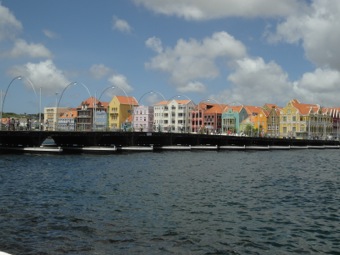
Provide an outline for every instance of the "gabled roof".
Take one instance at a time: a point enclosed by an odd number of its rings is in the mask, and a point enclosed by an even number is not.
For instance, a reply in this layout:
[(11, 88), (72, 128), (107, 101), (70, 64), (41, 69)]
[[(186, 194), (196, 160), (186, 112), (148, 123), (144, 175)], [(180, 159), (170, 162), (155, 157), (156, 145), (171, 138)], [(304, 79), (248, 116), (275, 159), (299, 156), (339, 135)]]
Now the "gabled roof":
[(95, 97), (91, 96), (92, 97), (85, 99), (87, 100), (82, 101), (80, 105), (77, 107), (80, 108), (84, 105), (86, 105), (90, 108), (93, 108), (94, 106), (98, 101)]
[(298, 110), (301, 115), (307, 115), (311, 113), (316, 113), (321, 109), (320, 105), (314, 104), (304, 104), (300, 103), (297, 99), (294, 99), (290, 101), (293, 106)]
[(230, 109), (234, 112), (236, 112), (240, 113), (241, 111), (244, 107), (243, 105), (237, 106), (232, 106), (226, 105), (223, 111), (224, 112), (229, 111)]
[(280, 115), (280, 111), (282, 110), (282, 107), (277, 106), (279, 105), (266, 103), (263, 107), (264, 113), (265, 111), (268, 115), (266, 116), (269, 116), (271, 111), (274, 109), (277, 115)]
[(185, 105), (190, 103), (191, 102), (193, 101), (187, 99), (185, 100), (178, 100), (172, 99), (171, 101), (171, 99), (167, 101), (165, 100), (161, 101), (155, 104), (154, 105), (154, 106), (158, 106), (167, 105), (171, 102), (174, 101), (178, 104), (180, 104)]
[(248, 114), (248, 115), (255, 116), (256, 116), (262, 113), (264, 116), (268, 117), (270, 113), (270, 110), (267, 110), (262, 107), (256, 106), (247, 106), (243, 107), (245, 108)]
[(133, 97), (125, 96), (115, 96), (119, 102), (120, 104), (129, 105), (137, 106), (138, 105), (138, 101)]
[(205, 114), (213, 113), (215, 114), (217, 113), (222, 114), (226, 106), (227, 105), (213, 104), (208, 105), (211, 106), (210, 108), (205, 111)]
[(107, 102), (99, 101), (101, 102), (97, 102), (101, 104), (101, 106), (107, 108), (109, 106), (109, 102)]
[(168, 101), (163, 101), (165, 100), (158, 102), (153, 105), (156, 106), (167, 105)]
[(176, 100), (172, 99), (174, 100), (170, 100), (169, 99), (168, 104), (172, 102), (173, 101), (174, 101), (178, 104), (185, 105), (190, 103), (191, 102), (193, 101), (187, 99), (183, 100)]
[(78, 113), (76, 108), (70, 108), (70, 109), (64, 112), (60, 113), (59, 119), (60, 118), (73, 118), (77, 117)]

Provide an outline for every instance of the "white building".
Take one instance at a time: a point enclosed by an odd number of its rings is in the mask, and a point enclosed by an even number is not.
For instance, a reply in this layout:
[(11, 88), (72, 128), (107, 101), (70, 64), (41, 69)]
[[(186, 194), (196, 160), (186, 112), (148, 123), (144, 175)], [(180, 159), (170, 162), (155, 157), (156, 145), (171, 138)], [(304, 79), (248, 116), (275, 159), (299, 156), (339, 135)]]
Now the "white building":
[(165, 101), (158, 102), (154, 107), (154, 124), (157, 131), (168, 132), (190, 132), (191, 121), (190, 118), (191, 114), (189, 113), (194, 109), (195, 105), (191, 100), (177, 100), (173, 100)]

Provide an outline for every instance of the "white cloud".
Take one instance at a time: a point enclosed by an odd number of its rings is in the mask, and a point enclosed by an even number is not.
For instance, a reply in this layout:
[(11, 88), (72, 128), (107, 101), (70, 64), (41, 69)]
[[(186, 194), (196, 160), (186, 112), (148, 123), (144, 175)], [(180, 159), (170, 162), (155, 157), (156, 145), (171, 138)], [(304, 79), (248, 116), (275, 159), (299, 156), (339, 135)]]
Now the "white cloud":
[(285, 21), (278, 25), (276, 29), (276, 33), (268, 38), (272, 41), (277, 41), (281, 40), (290, 43), (297, 43), (301, 42), (306, 54), (307, 58), (319, 67), (328, 68), (332, 68), (340, 70), (340, 53), (339, 49), (340, 41), (340, 1), (330, 0), (313, 0), (309, 9), (302, 13), (288, 17)]
[(100, 79), (104, 77), (110, 73), (111, 69), (102, 64), (95, 64), (90, 67), (90, 72), (91, 76), (92, 76), (97, 79)]
[(116, 88), (120, 89), (127, 94), (128, 93), (132, 91), (133, 89), (128, 83), (127, 79), (124, 75), (118, 74), (113, 74), (108, 80), (112, 85), (118, 87)]
[(22, 25), (9, 10), (9, 9), (3, 6), (2, 5), (0, 1), (0, 41), (10, 38), (14, 38), (16, 33), (22, 30)]
[(235, 16), (248, 17), (261, 17), (286, 16), (297, 11), (303, 7), (305, 2), (300, 0), (287, 0), (283, 1), (263, 0), (218, 0), (183, 0), (179, 1), (169, 0), (133, 0), (137, 4), (142, 5), (156, 13), (170, 16), (174, 15), (189, 20), (205, 20), (212, 19)]
[(50, 39), (54, 39), (59, 37), (58, 36), (55, 32), (53, 32), (47, 29), (44, 29), (43, 31), (44, 35)]
[(302, 78), (294, 83), (294, 92), (296, 93), (297, 97), (306, 102), (316, 103), (320, 104), (324, 106), (339, 106), (340, 90), (339, 92), (340, 76), (340, 72), (335, 70), (327, 69), (323, 69), (318, 68), (314, 72), (310, 73), (305, 73)]
[(29, 56), (35, 58), (51, 58), (52, 54), (44, 45), (40, 44), (28, 44), (25, 40), (20, 39), (16, 40), (14, 46), (10, 52), (9, 51), (9, 55), (12, 57)]
[(183, 87), (179, 87), (178, 90), (179, 92), (184, 93), (193, 92), (197, 92), (202, 93), (206, 91), (206, 88), (204, 84), (200, 82), (196, 81), (192, 82), (190, 82), (184, 86)]
[(284, 104), (292, 98), (293, 84), (289, 82), (287, 73), (283, 71), (281, 67), (274, 62), (265, 63), (262, 58), (244, 58), (239, 60), (235, 61), (234, 72), (228, 76), (228, 81), (231, 82), (231, 88), (224, 91), (218, 96), (211, 96), (223, 102), (252, 105), (262, 105), (266, 103), (271, 103)]
[(132, 29), (128, 22), (124, 20), (120, 19), (115, 16), (113, 18), (113, 29), (120, 31), (120, 32), (129, 33), (133, 30)]
[(152, 37), (148, 39), (147, 39), (145, 43), (147, 47), (153, 50), (158, 53), (160, 53), (164, 50), (163, 49), (162, 43), (160, 39), (156, 37)]
[[(146, 67), (152, 69), (161, 71), (169, 74), (171, 78), (172, 83), (177, 87), (178, 91), (192, 91), (193, 89), (203, 91), (204, 87), (202, 83), (198, 86), (199, 79), (209, 79), (216, 78), (219, 74), (219, 70), (216, 64), (216, 60), (220, 58), (225, 58), (225, 60), (237, 59), (246, 55), (246, 49), (242, 43), (227, 33), (225, 32), (218, 32), (200, 41), (193, 39), (186, 41), (182, 39), (179, 40), (174, 48), (166, 48), (156, 56), (146, 63)], [(149, 45), (151, 44), (149, 39)]]
[[(66, 87), (70, 83), (61, 70), (58, 69), (51, 60), (47, 60), (37, 63), (28, 63), (24, 65), (15, 67), (10, 70), (10, 73), (14, 76), (20, 75), (25, 77), (32, 82), (36, 90), (41, 87), (43, 93), (53, 95), (56, 91), (60, 91)], [(23, 82), (27, 82), (25, 78)], [(27, 86), (31, 86), (28, 83)]]

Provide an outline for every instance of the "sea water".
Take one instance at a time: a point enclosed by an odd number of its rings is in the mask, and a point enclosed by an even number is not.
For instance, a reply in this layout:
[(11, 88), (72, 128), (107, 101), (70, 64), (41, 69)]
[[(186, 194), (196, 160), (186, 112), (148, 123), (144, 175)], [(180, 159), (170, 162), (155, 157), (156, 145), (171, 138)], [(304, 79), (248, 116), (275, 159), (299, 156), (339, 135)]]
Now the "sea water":
[(64, 155), (12, 154), (0, 155), (0, 251), (18, 255), (33, 254), (219, 254), (340, 254), (340, 150), (292, 150), (287, 151), (203, 151), (119, 153), (111, 155)]

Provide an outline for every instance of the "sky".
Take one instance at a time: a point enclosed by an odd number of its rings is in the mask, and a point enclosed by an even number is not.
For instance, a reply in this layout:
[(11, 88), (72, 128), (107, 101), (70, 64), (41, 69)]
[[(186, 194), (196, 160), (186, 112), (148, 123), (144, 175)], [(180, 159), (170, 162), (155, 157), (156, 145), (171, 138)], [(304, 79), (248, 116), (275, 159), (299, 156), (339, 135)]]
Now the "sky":
[(193, 100), (196, 104), (208, 100), (221, 104), (261, 106), (268, 103), (284, 106), (292, 99), (297, 99), (302, 103), (319, 104), (326, 107), (340, 107), (340, 0), (160, 0), (29, 0), (0, 0), (0, 75), (1, 101), (4, 112), (35, 113), (46, 106), (75, 107), (90, 96), (95, 96), (102, 101), (109, 101), (113, 95), (134, 96), (142, 106), (162, 100), (169, 100), (177, 98)]

